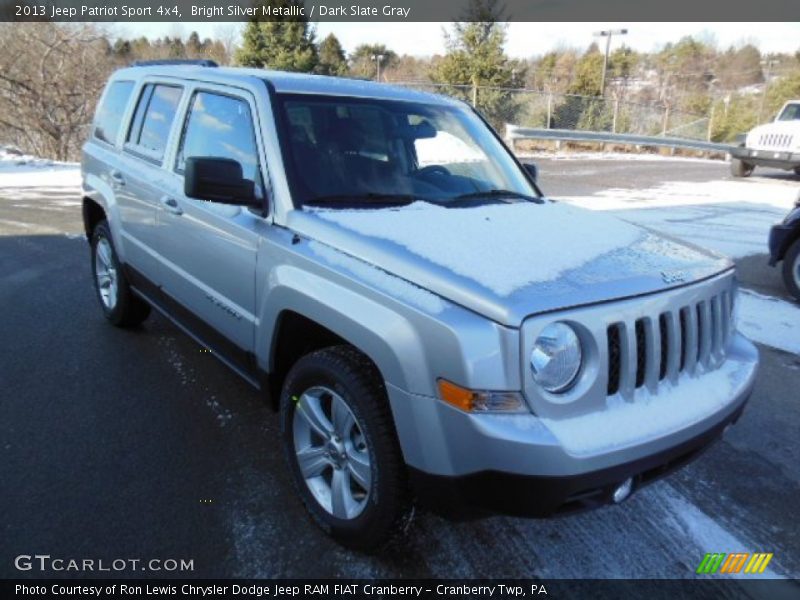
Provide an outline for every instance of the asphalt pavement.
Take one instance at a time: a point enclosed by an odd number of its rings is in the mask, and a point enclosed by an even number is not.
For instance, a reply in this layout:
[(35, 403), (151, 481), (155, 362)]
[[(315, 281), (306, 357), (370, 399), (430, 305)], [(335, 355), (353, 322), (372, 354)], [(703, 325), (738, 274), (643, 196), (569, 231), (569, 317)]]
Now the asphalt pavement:
[[(78, 200), (53, 190), (0, 189), (0, 577), (42, 576), (14, 568), (15, 556), (39, 553), (67, 559), (192, 559), (193, 572), (123, 571), (119, 575), (215, 577), (691, 577), (705, 552), (772, 552), (771, 575), (800, 576), (800, 535), (797, 502), (800, 497), (800, 357), (761, 345), (762, 367), (751, 402), (739, 423), (701, 458), (669, 478), (644, 489), (620, 505), (559, 519), (530, 520), (502, 517), (455, 523), (419, 510), (404, 538), (381, 556), (365, 556), (338, 547), (312, 524), (296, 497), (281, 455), (277, 417), (255, 391), (162, 317), (155, 314), (137, 331), (111, 328), (102, 317), (91, 285), (88, 246), (82, 238)], [(607, 187), (646, 187), (673, 179), (704, 181), (729, 178), (725, 163), (656, 161), (544, 160), (538, 160), (543, 188), (551, 195), (588, 195)], [(766, 294), (786, 298), (778, 271), (765, 267), (765, 255), (738, 261), (742, 283)]]

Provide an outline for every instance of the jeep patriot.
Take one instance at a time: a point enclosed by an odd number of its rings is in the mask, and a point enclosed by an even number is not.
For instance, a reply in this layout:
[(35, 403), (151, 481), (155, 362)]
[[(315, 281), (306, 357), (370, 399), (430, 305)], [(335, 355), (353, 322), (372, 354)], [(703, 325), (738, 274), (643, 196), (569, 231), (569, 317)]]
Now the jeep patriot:
[(372, 549), (406, 526), (416, 502), (454, 513), (544, 516), (621, 501), (637, 489), (693, 459), (739, 417), (752, 388), (758, 363), (757, 349), (736, 331), (736, 286), (732, 262), (709, 251), (660, 236), (597, 211), (583, 211), (543, 196), (532, 165), (522, 165), (478, 112), (459, 100), (363, 81), (204, 64), (140, 64), (114, 72), (103, 94), (82, 158), (83, 214), (97, 299), (106, 319), (116, 326), (138, 326), (154, 307), (259, 390), (279, 412), (282, 444), (298, 495), (313, 519), (337, 541), (352, 548)]

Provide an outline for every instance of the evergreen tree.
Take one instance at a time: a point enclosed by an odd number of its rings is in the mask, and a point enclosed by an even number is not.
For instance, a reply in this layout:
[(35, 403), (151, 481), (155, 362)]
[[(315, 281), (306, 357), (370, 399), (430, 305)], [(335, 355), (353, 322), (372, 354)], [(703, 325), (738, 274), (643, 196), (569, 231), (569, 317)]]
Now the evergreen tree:
[(316, 71), (322, 75), (341, 76), (347, 73), (348, 67), (345, 53), (338, 39), (332, 32), (320, 43), (318, 52), (319, 56), (319, 61)]
[(506, 24), (500, 21), (502, 11), (497, 0), (471, 0), (467, 15), (468, 21), (454, 23), (451, 32), (446, 34), (447, 53), (432, 72), (432, 79), (437, 82), (461, 87), (446, 90), (474, 104), (496, 128), (501, 128), (504, 122), (513, 122), (520, 108), (514, 93), (507, 88), (521, 87), (525, 80), (525, 66), (521, 63), (510, 59), (505, 53)]
[[(237, 62), (243, 66), (281, 70), (286, 71), (309, 72), (315, 68), (318, 62), (317, 48), (314, 43), (314, 32), (305, 16), (281, 16), (271, 17), (265, 21), (255, 20), (248, 22), (243, 35), (243, 43), (237, 54)], [(303, 4), (298, 0), (273, 0), (270, 4), (273, 8), (278, 7), (293, 8)]]

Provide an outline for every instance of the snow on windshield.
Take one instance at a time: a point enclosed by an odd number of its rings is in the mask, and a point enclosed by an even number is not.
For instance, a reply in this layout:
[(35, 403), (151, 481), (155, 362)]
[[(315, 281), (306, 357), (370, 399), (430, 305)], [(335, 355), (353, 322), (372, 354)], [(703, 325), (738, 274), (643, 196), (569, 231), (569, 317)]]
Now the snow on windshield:
[(600, 256), (631, 244), (645, 235), (636, 227), (605, 215), (556, 203), (537, 204), (527, 203), (491, 205), (471, 208), (449, 209), (423, 202), (416, 202), (408, 206), (396, 209), (332, 210), (314, 210), (322, 218), (363, 235), (392, 241), (421, 257), (472, 280), (502, 296), (506, 296), (532, 283), (555, 280), (564, 272), (578, 267)]

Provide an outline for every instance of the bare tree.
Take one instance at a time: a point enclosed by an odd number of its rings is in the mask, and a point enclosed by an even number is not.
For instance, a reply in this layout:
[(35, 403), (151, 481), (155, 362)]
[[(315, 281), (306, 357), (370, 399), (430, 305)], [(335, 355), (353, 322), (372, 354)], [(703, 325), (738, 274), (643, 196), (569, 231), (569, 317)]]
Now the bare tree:
[(76, 160), (88, 126), (92, 120), (97, 99), (110, 72), (114, 67), (114, 58), (103, 30), (91, 24), (58, 24), (46, 22), (30, 23), (0, 23), (0, 138), (37, 155), (58, 160)]

